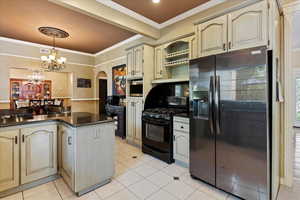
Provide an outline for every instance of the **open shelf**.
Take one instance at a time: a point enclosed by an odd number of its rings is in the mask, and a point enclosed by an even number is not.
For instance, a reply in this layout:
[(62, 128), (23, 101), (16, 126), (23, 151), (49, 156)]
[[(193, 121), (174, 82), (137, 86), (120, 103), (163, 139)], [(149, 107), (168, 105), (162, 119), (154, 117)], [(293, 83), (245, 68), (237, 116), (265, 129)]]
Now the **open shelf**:
[(189, 49), (185, 49), (185, 50), (178, 51), (176, 52), (168, 53), (166, 56), (167, 59), (171, 58), (175, 58), (181, 56), (188, 55), (189, 53)]
[(170, 67), (174, 66), (183, 65), (189, 64), (189, 62), (188, 58), (186, 58), (184, 59), (172, 61), (167, 62), (166, 60), (165, 65), (165, 67)]

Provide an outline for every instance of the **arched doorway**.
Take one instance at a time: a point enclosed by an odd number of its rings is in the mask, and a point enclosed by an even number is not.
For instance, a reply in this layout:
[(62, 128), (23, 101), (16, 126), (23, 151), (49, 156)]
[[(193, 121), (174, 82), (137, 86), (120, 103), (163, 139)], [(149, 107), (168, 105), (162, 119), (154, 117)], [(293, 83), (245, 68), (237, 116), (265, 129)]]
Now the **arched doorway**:
[(107, 98), (108, 91), (107, 90), (107, 76), (106, 72), (102, 71), (100, 71), (97, 76), (98, 82), (99, 98), (99, 113), (104, 113), (105, 111), (105, 105)]

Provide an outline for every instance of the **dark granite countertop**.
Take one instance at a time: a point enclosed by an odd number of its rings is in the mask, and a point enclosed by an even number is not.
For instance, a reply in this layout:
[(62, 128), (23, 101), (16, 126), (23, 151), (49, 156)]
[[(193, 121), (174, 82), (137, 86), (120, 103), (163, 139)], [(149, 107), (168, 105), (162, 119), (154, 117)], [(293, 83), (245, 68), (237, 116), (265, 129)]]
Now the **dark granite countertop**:
[(73, 127), (78, 127), (92, 125), (103, 123), (106, 123), (115, 121), (114, 119), (104, 114), (95, 114), (84, 112), (75, 112), (71, 113), (52, 114), (44, 115), (28, 116), (20, 117), (16, 117), (16, 116), (4, 119), (0, 119), (0, 128), (12, 126), (24, 125), (37, 123), (44, 122), (60, 122), (65, 123)]

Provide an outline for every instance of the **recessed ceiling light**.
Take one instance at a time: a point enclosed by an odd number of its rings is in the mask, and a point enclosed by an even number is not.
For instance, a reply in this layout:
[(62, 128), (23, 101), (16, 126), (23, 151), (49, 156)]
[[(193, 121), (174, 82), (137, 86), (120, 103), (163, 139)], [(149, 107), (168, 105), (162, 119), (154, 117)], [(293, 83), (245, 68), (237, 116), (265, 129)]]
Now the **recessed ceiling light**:
[(152, 0), (153, 3), (160, 3), (160, 0)]

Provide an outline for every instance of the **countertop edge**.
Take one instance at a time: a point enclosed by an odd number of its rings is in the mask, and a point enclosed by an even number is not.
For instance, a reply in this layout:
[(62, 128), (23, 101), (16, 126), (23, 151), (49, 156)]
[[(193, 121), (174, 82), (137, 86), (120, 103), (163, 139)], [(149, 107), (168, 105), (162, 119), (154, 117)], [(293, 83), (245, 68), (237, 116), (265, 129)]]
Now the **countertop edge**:
[(74, 128), (77, 128), (82, 127), (95, 125), (99, 124), (115, 122), (116, 121), (115, 119), (111, 119), (107, 120), (93, 122), (81, 124), (79, 125), (75, 125), (66, 121), (65, 121), (61, 119), (45, 119), (43, 120), (29, 121), (10, 124), (4, 125), (0, 125), (0, 128), (6, 128), (16, 126), (28, 125), (41, 123), (54, 122), (59, 123), (63, 123), (68, 125)]

